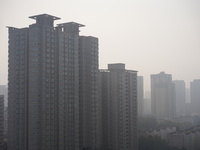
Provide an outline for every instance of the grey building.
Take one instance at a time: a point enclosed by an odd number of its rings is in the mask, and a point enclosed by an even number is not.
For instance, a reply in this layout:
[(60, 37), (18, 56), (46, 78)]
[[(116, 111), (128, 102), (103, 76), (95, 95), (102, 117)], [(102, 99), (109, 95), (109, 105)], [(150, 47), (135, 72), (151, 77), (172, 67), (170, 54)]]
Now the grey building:
[(4, 150), (2, 149), (4, 149), (4, 141), (3, 143), (4, 135), (4, 95), (0, 95), (0, 149)]
[(87, 37), (81, 36), (79, 39), (79, 43), (80, 47), (79, 52), (79, 63), (80, 61), (79, 68), (79, 94), (80, 104), (79, 102), (80, 108), (80, 134), (80, 142), (81, 148), (95, 150), (99, 150), (101, 147), (101, 136), (100, 112), (100, 102), (98, 101), (97, 92), (98, 69), (98, 39), (93, 37)]
[(173, 83), (172, 82), (172, 75), (168, 74), (166, 74), (163, 72), (162, 72), (158, 74), (151, 75), (151, 103), (152, 109), (151, 107), (152, 114), (156, 116), (159, 119), (169, 119), (175, 117), (176, 113), (175, 93), (175, 88)]
[(190, 92), (190, 88), (186, 88), (186, 106), (185, 104), (186, 107), (186, 111), (185, 109), (186, 115), (187, 116), (191, 116), (192, 115), (191, 112), (192, 111), (191, 106), (191, 99)]
[(144, 111), (145, 116), (146, 115), (150, 115), (151, 113), (151, 92), (149, 91), (145, 91), (145, 95), (144, 98), (145, 96), (144, 101), (144, 108), (143, 106), (144, 110), (143, 108)]
[[(4, 107), (4, 134), (7, 138), (8, 126), (8, 107)], [(5, 102), (5, 101), (4, 100), (4, 102)]]
[(144, 88), (143, 77), (141, 76), (137, 76), (137, 94), (138, 108), (138, 116), (141, 117), (144, 115)]
[(190, 84), (190, 88), (191, 104), (191, 113), (192, 115), (196, 115), (200, 116), (200, 108), (199, 110), (200, 102), (200, 79), (195, 79), (197, 80), (193, 80)]
[[(99, 131), (97, 131), (96, 120), (98, 123), (97, 111), (98, 107), (97, 96), (97, 85), (96, 81), (98, 69), (98, 39), (94, 37), (79, 36), (79, 28), (85, 26), (81, 24), (73, 22), (59, 24), (54, 27), (54, 21), (60, 18), (46, 14), (34, 16), (29, 17), (37, 22), (25, 28), (20, 28), (9, 27), (9, 67), (8, 78), (9, 82), (8, 87), (8, 100), (9, 98), (8, 109), (9, 116), (8, 125), (8, 149), (13, 150), (17, 149), (24, 150), (67, 150), (77, 150), (85, 148), (95, 149), (99, 149), (98, 135)], [(89, 113), (92, 117), (87, 116)]]
[(182, 80), (174, 80), (173, 82), (175, 85), (175, 93), (176, 109), (176, 115), (177, 117), (186, 115), (186, 91), (185, 82)]
[(6, 103), (8, 103), (7, 98), (8, 94), (8, 90), (7, 85), (0, 85), (0, 95), (4, 95), (4, 105), (6, 108), (8, 104)]
[(137, 72), (135, 71), (125, 69), (125, 64), (117, 63), (119, 64), (108, 64), (108, 69), (100, 70), (99, 79), (100, 99), (102, 103), (102, 150), (138, 150), (137, 139)]
[(8, 117), (7, 113), (8, 101), (7, 96), (8, 98), (8, 90), (7, 85), (0, 85), (0, 95), (3, 95), (4, 97), (4, 135), (7, 135), (7, 127), (8, 129), (7, 125), (8, 127), (7, 123)]

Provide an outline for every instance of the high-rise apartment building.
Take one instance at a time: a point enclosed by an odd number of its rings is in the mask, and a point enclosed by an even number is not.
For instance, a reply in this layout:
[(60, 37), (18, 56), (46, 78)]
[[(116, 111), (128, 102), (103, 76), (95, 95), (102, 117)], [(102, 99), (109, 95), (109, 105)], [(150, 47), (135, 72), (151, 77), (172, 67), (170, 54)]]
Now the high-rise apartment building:
[(172, 75), (168, 74), (166, 74), (163, 72), (162, 72), (158, 74), (151, 75), (151, 102), (152, 108), (151, 110), (153, 115), (154, 115), (159, 119), (169, 119), (175, 117), (175, 95), (175, 88), (173, 83), (172, 82)]
[(94, 150), (99, 150), (101, 147), (101, 135), (100, 137), (101, 132), (100, 115), (100, 102), (98, 101), (97, 92), (98, 70), (98, 39), (93, 37), (87, 37), (81, 36), (79, 39), (79, 87), (80, 111), (80, 132), (80, 144), (82, 148)]
[(81, 24), (73, 22), (59, 24), (54, 27), (54, 21), (60, 18), (46, 14), (34, 16), (29, 17), (37, 22), (25, 28), (19, 28), (9, 27), (9, 50), (8, 95), (8, 111), (9, 115), (8, 126), (8, 150), (15, 150), (78, 150), (86, 148), (98, 150), (100, 142), (98, 134), (99, 132), (97, 123), (99, 118), (98, 115), (97, 86), (98, 60), (98, 39), (90, 36), (79, 36), (79, 28), (85, 26)]
[(4, 149), (4, 145), (3, 141), (4, 137), (4, 95), (0, 95), (0, 149), (4, 150), (2, 149)]
[(173, 82), (175, 85), (175, 93), (176, 109), (176, 115), (177, 117), (182, 116), (184, 116), (186, 113), (186, 91), (185, 82), (182, 80), (174, 80)]
[(200, 116), (200, 107), (199, 109), (200, 105), (200, 79), (197, 79), (193, 80), (190, 84), (190, 88), (191, 104), (191, 113), (192, 115), (196, 115)]
[(144, 115), (144, 90), (143, 81), (143, 77), (141, 76), (137, 76), (137, 94), (138, 108), (138, 116), (141, 117)]
[(137, 150), (137, 72), (135, 71), (125, 69), (125, 64), (118, 63), (120, 64), (108, 64), (108, 69), (100, 70), (99, 79), (100, 98), (102, 103), (102, 150)]

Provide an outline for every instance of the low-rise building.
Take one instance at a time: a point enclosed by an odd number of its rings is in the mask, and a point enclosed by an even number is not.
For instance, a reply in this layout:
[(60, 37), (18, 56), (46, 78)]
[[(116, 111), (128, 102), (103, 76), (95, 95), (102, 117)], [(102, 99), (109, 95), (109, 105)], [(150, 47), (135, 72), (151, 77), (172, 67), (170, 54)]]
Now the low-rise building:
[(147, 136), (155, 137), (159, 137), (163, 140), (167, 141), (168, 134), (175, 132), (176, 132), (177, 128), (176, 130), (176, 127), (170, 127), (172, 128), (168, 127), (166, 128), (152, 129), (148, 129), (143, 131), (139, 131), (139, 134), (137, 135), (142, 136), (149, 137)]
[(0, 150), (4, 149), (3, 148), (3, 144), (4, 134), (4, 95), (0, 95)]
[(153, 136), (153, 137), (157, 136), (161, 138), (163, 140), (167, 140), (167, 138), (168, 134), (172, 133), (176, 131), (176, 127), (171, 127), (173, 128), (168, 127), (167, 128), (163, 128), (151, 130), (146, 131), (146, 135), (149, 136)]
[(192, 127), (188, 129), (181, 131), (174, 132), (169, 134), (168, 137), (168, 141), (169, 145), (179, 148), (185, 148), (187, 150), (196, 150), (200, 149), (200, 125), (198, 126)]

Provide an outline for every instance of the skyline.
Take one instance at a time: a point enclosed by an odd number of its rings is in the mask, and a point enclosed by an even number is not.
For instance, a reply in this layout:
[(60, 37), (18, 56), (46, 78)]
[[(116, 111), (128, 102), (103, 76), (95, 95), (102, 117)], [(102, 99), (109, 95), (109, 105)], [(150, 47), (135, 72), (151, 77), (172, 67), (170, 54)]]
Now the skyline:
[(16, 2), (2, 0), (0, 3), (2, 21), (0, 23), (0, 69), (0, 85), (7, 84), (8, 56), (8, 30), (5, 26), (22, 27), (28, 27), (29, 24), (34, 24), (33, 20), (27, 17), (45, 13), (59, 17), (63, 20), (54, 21), (56, 24), (73, 21), (86, 25), (86, 28), (81, 28), (80, 35), (92, 35), (99, 38), (99, 69), (107, 68), (107, 64), (112, 63), (125, 63), (128, 70), (137, 70), (139, 76), (144, 76), (144, 84), (145, 90), (150, 90), (150, 74), (157, 74), (162, 71), (168, 74), (172, 74), (173, 80), (184, 80), (187, 88), (194, 79), (200, 79), (200, 61), (199, 56), (200, 42), (200, 1), (194, 0), (189, 1), (185, 0), (179, 0), (175, 1), (169, 0), (157, 1), (159, 0), (145, 1), (134, 0), (136, 1), (127, 0), (123, 1), (119, 0), (116, 1), (112, 0), (108, 1), (102, 0), (87, 0), (83, 1), (77, 0), (72, 0), (66, 1), (59, 0), (54, 3), (54, 1), (27, 1), (23, 0)]

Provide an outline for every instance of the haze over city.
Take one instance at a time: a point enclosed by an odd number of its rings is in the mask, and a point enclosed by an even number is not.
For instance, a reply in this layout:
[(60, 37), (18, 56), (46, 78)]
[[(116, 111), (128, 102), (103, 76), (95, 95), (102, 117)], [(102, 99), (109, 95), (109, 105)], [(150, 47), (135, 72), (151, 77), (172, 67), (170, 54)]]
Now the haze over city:
[(99, 38), (99, 68), (107, 68), (107, 63), (125, 63), (127, 69), (138, 71), (138, 75), (144, 76), (145, 89), (149, 90), (150, 82), (150, 74), (156, 74), (162, 71), (172, 75), (174, 79), (185, 80), (187, 87), (192, 80), (200, 78), (200, 61), (199, 56), (200, 42), (200, 1), (196, 0), (153, 0), (149, 1), (145, 0), (108, 0), (72, 0), (64, 1), (60, 0), (54, 1), (49, 1), (45, 0), (41, 1), (37, 0), (33, 1), (25, 0), (16, 1), (6, 0), (1, 0), (0, 5), (1, 14), (0, 31), (0, 69), (0, 85), (7, 84), (8, 56), (8, 31), (6, 26), (12, 26), (18, 28), (26, 27), (35, 22), (27, 17), (45, 13), (54, 15), (63, 19), (55, 21), (55, 23), (74, 21), (86, 25), (86, 27), (79, 28), (81, 29), (80, 35), (92, 35)]
[(145, 0), (96, 0), (38, 1), (21, 0), (19, 1), (1, 0), (0, 5), (1, 12), (0, 35), (0, 129), (0, 150), (122, 150), (200, 150), (200, 69), (199, 51), (200, 47), (200, 0), (153, 0), (149, 1)]

